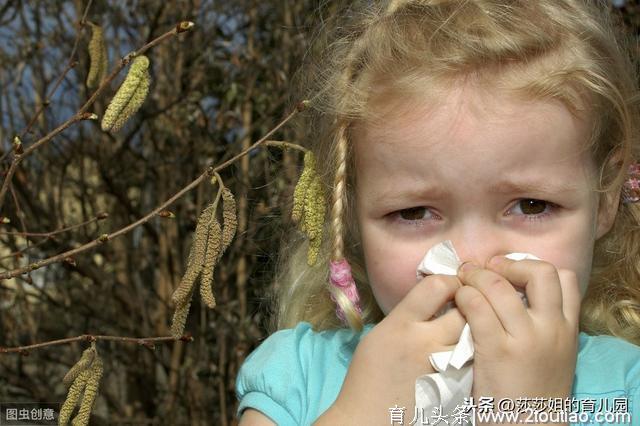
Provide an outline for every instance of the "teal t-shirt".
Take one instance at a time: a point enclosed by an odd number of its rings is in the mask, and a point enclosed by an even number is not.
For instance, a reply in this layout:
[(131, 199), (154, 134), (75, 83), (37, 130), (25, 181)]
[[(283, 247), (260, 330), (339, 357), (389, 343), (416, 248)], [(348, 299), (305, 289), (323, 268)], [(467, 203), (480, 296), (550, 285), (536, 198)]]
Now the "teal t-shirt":
[[(309, 323), (302, 322), (292, 329), (281, 330), (271, 335), (246, 359), (239, 372), (236, 382), (236, 392), (239, 402), (238, 417), (245, 408), (257, 409), (280, 426), (293, 425), (311, 425), (335, 400), (340, 390), (353, 354), (362, 337), (371, 330), (373, 324), (366, 325), (360, 334), (346, 329), (314, 332)], [(576, 369), (572, 396), (581, 402), (578, 411), (587, 413), (595, 412), (605, 404), (604, 411), (614, 411), (614, 404), (624, 411), (624, 403), (631, 417), (631, 424), (640, 426), (640, 347), (621, 339), (610, 336), (591, 336), (580, 332)], [(582, 414), (590, 416), (590, 424), (630, 424), (613, 422), (595, 422), (595, 414)], [(404, 424), (409, 424), (414, 413), (406, 411)]]

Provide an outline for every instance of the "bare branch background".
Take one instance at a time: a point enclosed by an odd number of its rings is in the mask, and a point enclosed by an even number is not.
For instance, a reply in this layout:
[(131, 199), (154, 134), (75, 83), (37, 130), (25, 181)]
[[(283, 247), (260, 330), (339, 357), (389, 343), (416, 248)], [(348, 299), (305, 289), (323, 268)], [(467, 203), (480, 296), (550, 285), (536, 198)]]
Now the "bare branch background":
[[(133, 0), (116, 2), (94, 1), (86, 19), (105, 28), (110, 69), (127, 53), (161, 35), (179, 21), (194, 21), (195, 29), (149, 50), (152, 89), (141, 109), (120, 133), (102, 133), (99, 121), (82, 121), (61, 133), (18, 165), (0, 215), (10, 220), (0, 224), (0, 272), (8, 271), (74, 248), (138, 220), (199, 175), (209, 165), (217, 165), (242, 151), (272, 128), (303, 95), (291, 91), (291, 77), (307, 54), (319, 27), (330, 20), (349, 1), (301, 0), (244, 0), (224, 3), (212, 0)], [(291, 199), (301, 160), (300, 151), (263, 147), (220, 172), (225, 185), (234, 193), (238, 204), (238, 232), (216, 269), (214, 284), (217, 306), (209, 311), (195, 299), (186, 327), (195, 340), (147, 346), (113, 341), (97, 341), (104, 364), (104, 375), (90, 424), (235, 424), (235, 376), (246, 355), (266, 336), (267, 312), (264, 302), (281, 234), (290, 227)], [(173, 308), (170, 297), (183, 275), (198, 215), (215, 196), (217, 188), (205, 182), (169, 208), (176, 218), (158, 217), (128, 233), (65, 262), (53, 264), (20, 277), (0, 282), (0, 347), (12, 347), (88, 334), (136, 337), (168, 335)], [(22, 140), (25, 148), (72, 116), (92, 93), (84, 86), (89, 66), (87, 47), (91, 31), (78, 25), (87, 4), (87, 0), (13, 1), (0, 4), (0, 151), (2, 172), (8, 171), (13, 138), (34, 121)], [(0, 401), (63, 402), (67, 390), (61, 379), (89, 344), (78, 342), (32, 350), (29, 355), (0, 354)], [(89, 111), (102, 116), (109, 100), (124, 77), (123, 72)], [(68, 65), (78, 30), (82, 31), (76, 55), (77, 65), (68, 70), (52, 98), (47, 97)], [(300, 142), (303, 137), (300, 127), (289, 126), (273, 137), (283, 141)], [(628, 1), (624, 20), (637, 33), (640, 12)]]
[[(151, 1), (93, 2), (86, 19), (105, 28), (110, 70), (126, 54), (169, 30), (177, 21), (194, 21), (194, 30), (150, 49), (152, 87), (142, 108), (120, 133), (102, 133), (99, 121), (83, 121), (61, 133), (18, 166), (1, 214), (11, 220), (0, 228), (0, 268), (4, 272), (79, 246), (139, 219), (201, 174), (208, 165), (216, 165), (241, 152), (275, 125), (299, 99), (290, 90), (290, 78), (305, 51), (310, 28), (335, 8), (311, 1), (249, 1), (227, 2), (181, 0), (172, 2)], [(215, 288), (217, 307), (210, 311), (195, 301), (185, 329), (195, 337), (192, 343), (157, 344), (154, 349), (140, 345), (98, 341), (105, 372), (91, 424), (234, 424), (235, 405), (234, 382), (239, 365), (265, 335), (264, 308), (261, 303), (283, 227), (287, 225), (292, 188), (297, 177), (299, 152), (264, 147), (219, 173), (238, 201), (239, 233), (216, 269)], [(158, 217), (131, 232), (70, 259), (0, 283), (0, 346), (11, 347), (88, 334), (123, 336), (168, 336), (173, 307), (169, 298), (183, 275), (198, 214), (215, 197), (216, 187), (205, 182), (170, 207), (175, 219)], [(87, 49), (91, 29), (78, 27), (87, 1), (57, 0), (45, 2), (6, 2), (0, 9), (0, 110), (0, 147), (4, 155), (12, 149), (12, 141), (32, 120), (43, 103), (47, 105), (21, 140), (25, 148), (72, 116), (92, 93), (85, 85), (89, 64)], [(61, 379), (89, 344), (77, 342), (33, 350), (27, 357), (9, 353), (0, 357), (0, 401), (62, 402), (67, 392)], [(54, 95), (48, 98), (53, 86), (67, 67), (78, 29), (82, 32), (76, 57), (78, 64), (67, 72)], [(89, 111), (101, 116), (125, 73), (121, 74)], [(297, 141), (296, 130), (290, 127), (277, 133), (278, 140)], [(4, 156), (3, 171), (8, 169), (10, 156)], [(92, 220), (103, 212), (109, 218)]]

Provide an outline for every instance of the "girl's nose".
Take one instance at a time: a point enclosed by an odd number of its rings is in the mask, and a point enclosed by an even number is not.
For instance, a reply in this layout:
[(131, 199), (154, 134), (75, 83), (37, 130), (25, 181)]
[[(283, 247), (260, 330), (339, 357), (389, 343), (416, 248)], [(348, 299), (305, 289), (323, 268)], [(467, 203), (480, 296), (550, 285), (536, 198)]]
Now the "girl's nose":
[(483, 228), (477, 228), (474, 230), (470, 230), (466, 232), (460, 232), (450, 238), (461, 262), (471, 262), (483, 267), (493, 256), (502, 255), (509, 253), (506, 241), (494, 230)]

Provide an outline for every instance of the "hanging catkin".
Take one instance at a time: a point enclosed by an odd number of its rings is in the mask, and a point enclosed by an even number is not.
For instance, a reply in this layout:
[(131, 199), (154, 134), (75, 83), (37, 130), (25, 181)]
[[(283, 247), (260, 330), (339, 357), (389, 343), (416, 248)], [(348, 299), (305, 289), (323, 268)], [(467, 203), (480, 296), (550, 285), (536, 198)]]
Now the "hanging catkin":
[(150, 75), (148, 70), (145, 70), (141, 80), (137, 88), (134, 92), (131, 98), (122, 111), (118, 116), (113, 124), (112, 131), (117, 131), (121, 129), (129, 118), (135, 114), (144, 102), (148, 93), (150, 84)]
[(80, 408), (78, 413), (71, 423), (74, 425), (88, 425), (92, 407), (98, 392), (99, 383), (103, 373), (103, 363), (97, 352), (94, 341), (89, 349), (84, 351), (81, 358), (70, 370), (64, 377), (63, 382), (67, 384), (72, 381), (66, 398), (61, 408), (59, 416), (59, 425), (64, 425), (68, 424), (71, 415), (81, 399)]
[(90, 23), (92, 31), (92, 36), (88, 46), (88, 48), (90, 59), (90, 66), (86, 83), (88, 88), (93, 89), (99, 85), (106, 75), (108, 64), (108, 58), (106, 45), (102, 28), (96, 24)]
[(293, 223), (299, 223), (304, 213), (304, 202), (309, 185), (315, 173), (315, 159), (313, 153), (310, 151), (306, 151), (304, 158), (304, 165), (302, 173), (294, 190), (292, 216)]
[(110, 103), (104, 115), (101, 126), (103, 131), (118, 131), (124, 124), (140, 107), (147, 96), (150, 83), (150, 76), (148, 71), (149, 63), (149, 59), (145, 56), (138, 56), (133, 61), (125, 79)]
[(320, 179), (315, 175), (307, 191), (307, 195), (305, 198), (305, 228), (310, 239), (316, 239), (320, 237), (322, 232), (322, 226), (324, 219), (324, 214), (325, 206), (321, 183)]
[[(204, 209), (199, 218), (194, 237), (194, 241), (189, 256), (187, 264), (187, 270), (184, 275), (179, 286), (174, 292), (172, 299), (176, 306), (171, 325), (171, 335), (178, 339), (184, 332), (193, 294), (195, 290), (195, 281), (200, 275), (201, 281), (200, 295), (204, 303), (211, 307), (215, 306), (215, 299), (212, 292), (211, 283), (207, 287), (205, 283), (208, 278), (209, 272), (204, 272), (207, 256), (216, 255), (215, 242), (217, 234), (217, 248), (219, 252), (221, 237), (220, 226), (216, 218), (217, 202), (213, 201), (208, 207)], [(210, 268), (211, 282), (213, 277), (213, 267), (218, 257), (214, 256), (214, 262)]]
[(72, 414), (82, 394), (84, 388), (91, 373), (91, 371), (87, 369), (80, 372), (71, 385), (67, 394), (67, 396), (60, 410), (58, 421), (60, 426), (67, 425)]
[[(200, 296), (202, 301), (207, 307), (213, 308), (217, 305), (213, 291), (213, 285), (215, 266), (231, 243), (237, 230), (237, 219), (236, 204), (233, 194), (228, 188), (224, 187), (220, 181), (221, 188), (218, 193), (216, 200), (203, 210), (198, 220), (191, 250), (189, 254), (186, 271), (178, 287), (171, 296), (176, 308), (172, 319), (171, 332), (174, 337), (179, 338), (184, 332), (192, 297), (195, 290), (195, 281), (200, 276)], [(222, 227), (217, 218), (217, 206), (220, 196), (222, 200)], [(218, 175), (215, 179), (220, 180)]]
[(193, 295), (193, 289), (188, 295), (185, 301), (180, 303), (176, 305), (176, 309), (173, 316), (172, 320), (171, 329), (171, 333), (173, 337), (178, 338), (183, 335), (186, 322), (191, 303), (192, 293)]
[(193, 288), (196, 280), (200, 274), (204, 265), (210, 221), (211, 216), (215, 213), (215, 204), (211, 203), (201, 214), (197, 223), (193, 242), (187, 263), (187, 269), (178, 287), (174, 292), (172, 296), (172, 300), (175, 305), (184, 304), (186, 300)]
[(220, 253), (220, 257), (226, 251), (233, 239), (237, 230), (237, 218), (236, 203), (233, 194), (229, 189), (225, 187), (222, 192), (223, 206), (223, 219), (222, 242), (222, 248)]
[(304, 159), (304, 168), (294, 190), (294, 196), (292, 214), (292, 220), (297, 224), (299, 229), (306, 234), (309, 240), (309, 244), (307, 258), (308, 265), (312, 266), (316, 263), (322, 242), (322, 229), (324, 221), (326, 209), (326, 200), (320, 178), (315, 168), (316, 164), (315, 159), (311, 151), (306, 151)]
[(202, 301), (210, 308), (215, 308), (215, 300), (212, 289), (214, 269), (221, 249), (221, 230), (220, 225), (215, 217), (213, 217), (209, 232), (207, 244), (207, 249), (201, 278), (200, 293)]
[(81, 403), (78, 413), (72, 422), (73, 426), (89, 425), (90, 414), (98, 392), (99, 385), (103, 372), (103, 361), (97, 356), (92, 364), (90, 369)]
[(81, 372), (88, 368), (93, 361), (96, 353), (95, 349), (92, 345), (84, 351), (82, 355), (80, 360), (67, 372), (63, 379), (63, 384), (67, 385), (71, 384)]
[(310, 185), (305, 198), (305, 210), (304, 219), (305, 229), (309, 238), (308, 261), (308, 265), (314, 265), (317, 259), (322, 241), (322, 228), (324, 221), (326, 206), (325, 198), (323, 193), (322, 184), (318, 176), (315, 175)]

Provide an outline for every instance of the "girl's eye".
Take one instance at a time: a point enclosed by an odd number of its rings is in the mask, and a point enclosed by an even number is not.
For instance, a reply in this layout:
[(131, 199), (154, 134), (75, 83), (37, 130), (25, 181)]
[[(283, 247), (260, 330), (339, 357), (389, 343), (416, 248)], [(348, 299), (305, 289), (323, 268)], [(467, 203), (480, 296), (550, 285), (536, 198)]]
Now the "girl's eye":
[[(547, 201), (535, 199), (520, 199), (514, 206), (512, 210), (519, 206), (520, 214), (516, 214), (513, 216), (522, 216), (522, 220), (531, 221), (540, 221), (546, 219), (558, 206), (553, 203)], [(426, 216), (429, 212), (428, 208), (421, 206), (398, 210), (397, 212), (393, 214), (399, 216), (401, 222), (405, 222), (417, 224), (430, 218)]]
[(522, 214), (525, 218), (525, 220), (534, 221), (544, 220), (548, 216), (552, 213), (544, 211), (547, 210), (547, 207), (552, 211), (559, 207), (553, 203), (547, 201), (534, 199), (520, 199), (514, 207), (519, 206), (521, 207)]
[(423, 219), (427, 209), (424, 207), (415, 207), (411, 208), (405, 209), (398, 211), (399, 215), (403, 220), (410, 221), (415, 221)]
[(427, 210), (423, 207), (413, 207), (409, 209), (400, 210), (400, 217), (404, 219), (405, 220), (417, 220), (421, 219), (424, 215), (424, 211)]

